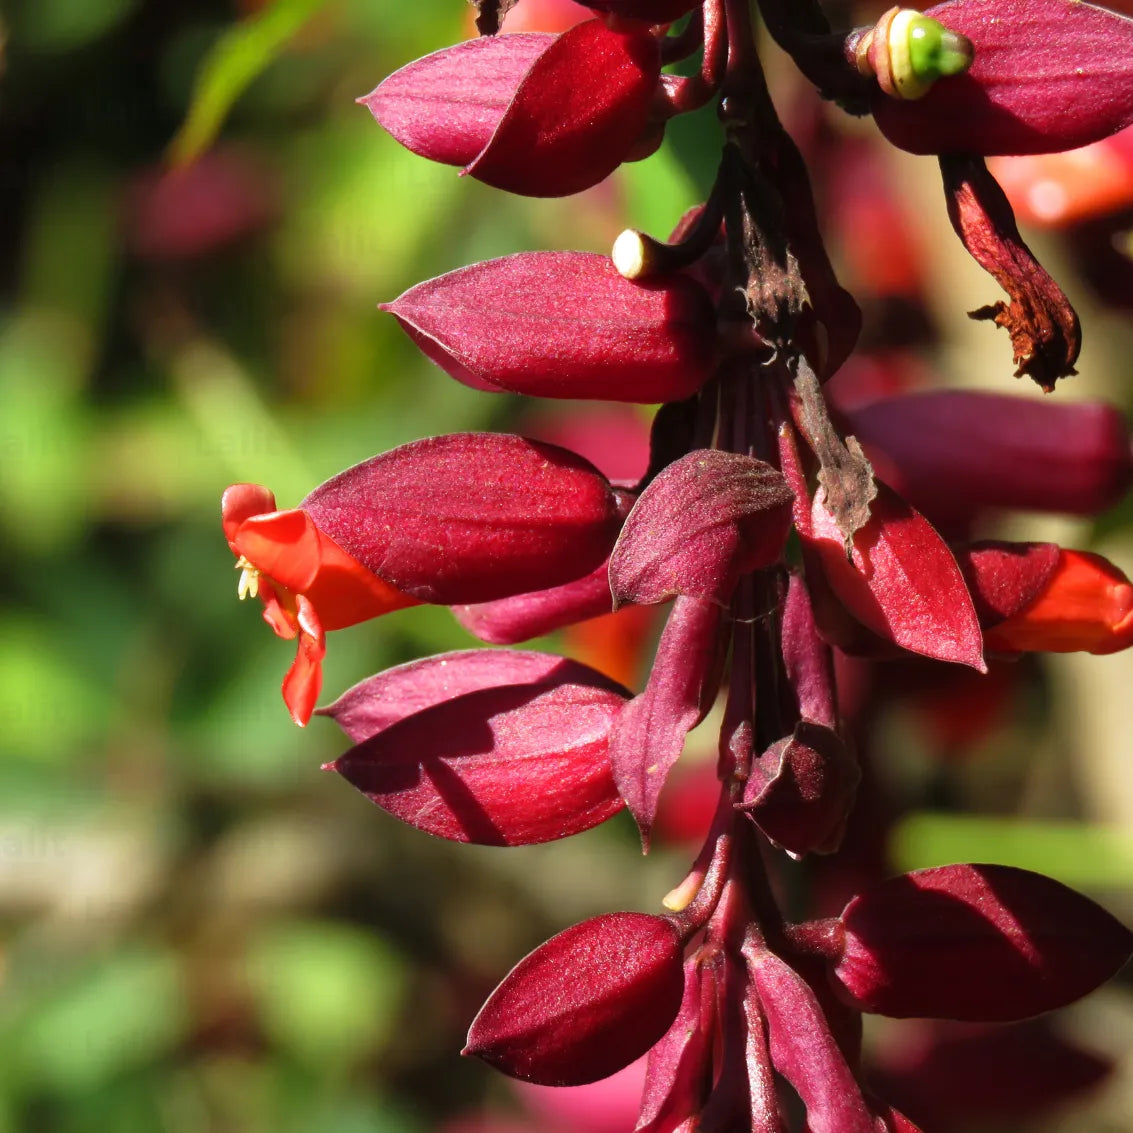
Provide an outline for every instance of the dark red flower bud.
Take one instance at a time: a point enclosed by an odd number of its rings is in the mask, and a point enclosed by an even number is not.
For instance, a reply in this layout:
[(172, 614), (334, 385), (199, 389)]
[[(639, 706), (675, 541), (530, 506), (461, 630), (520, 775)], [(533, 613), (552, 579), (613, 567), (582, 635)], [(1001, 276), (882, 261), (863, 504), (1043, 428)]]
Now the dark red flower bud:
[(419, 599), (440, 604), (476, 602), (558, 585), (582, 577), (606, 559), (620, 527), (618, 501), (608, 481), (586, 461), (564, 449), (512, 435), (468, 433), (436, 437), (408, 444), (350, 468), (316, 489), (301, 505), (321, 528), (360, 562), (398, 588)]
[(1133, 123), (1133, 20), (1077, 0), (951, 0), (924, 13), (972, 42), (975, 58), (966, 73), (942, 78), (922, 97), (912, 102), (889, 97), (879, 90), (873, 100), (873, 114), (889, 141), (914, 153), (1022, 154), (1063, 151), (1094, 142)]
[(638, 1058), (666, 1033), (680, 1007), (683, 989), (682, 944), (678, 930), (670, 919), (638, 913), (614, 913), (597, 917), (567, 929), (523, 958), (492, 994), (472, 1024), (464, 1053), (478, 1056), (511, 1076), (548, 1085), (578, 1085), (608, 1076)]
[(530, 196), (566, 196), (598, 183), (624, 161), (645, 130), (660, 74), (660, 52), (658, 38), (641, 29), (625, 33), (609, 30), (601, 20), (589, 20), (556, 37), (534, 33), (482, 38), (432, 54), (399, 70), (361, 101), (396, 139), (421, 156), (446, 163), (466, 165), (466, 172), (495, 187)]
[(395, 316), (422, 351), (454, 378), (477, 388), (491, 388), (542, 397), (581, 398), (647, 403), (683, 400), (698, 391), (715, 366), (715, 311), (707, 292), (689, 276), (673, 275), (660, 282), (636, 283), (623, 279), (606, 256), (580, 252), (522, 253), (473, 265), (421, 283), (382, 308)]
[(989, 1022), (1021, 1019), (1074, 1002), (1113, 975), (1133, 953), (1133, 935), (1104, 909), (1060, 883), (1028, 871), (1000, 865), (952, 865), (901, 875), (853, 899), (844, 910), (845, 950), (831, 974), (849, 1002), (860, 1010), (898, 1017), (919, 1016)]
[(657, 604), (681, 594), (726, 604), (741, 574), (775, 563), (781, 554), (790, 526), (793, 495), (780, 471), (751, 456), (701, 448), (668, 465), (646, 487), (628, 515), (610, 559), (610, 583), (615, 603)]
[(751, 776), (745, 785), (742, 808), (768, 838), (797, 858), (811, 852), (830, 853), (838, 849), (853, 802), (861, 772), (857, 763), (835, 731), (822, 725), (803, 720), (796, 725), (793, 735), (776, 742), (753, 763)]
[(1133, 477), (1133, 451), (1124, 417), (1112, 406), (1097, 402), (1068, 403), (966, 390), (939, 390), (879, 400), (843, 411), (846, 427), (862, 443), (879, 476), (917, 508), (933, 516), (951, 517), (980, 508), (1010, 508), (1090, 516), (1115, 505), (1125, 494)]
[(708, 709), (715, 694), (714, 668), (718, 659), (720, 606), (700, 599), (681, 597), (675, 601), (663, 632), (645, 691), (631, 701), (618, 717), (611, 739), (610, 756), (619, 790), (641, 829), (643, 844), (647, 848), (660, 792), (672, 767), (681, 754), (687, 734)]
[[(547, 659), (549, 678), (533, 683), (494, 684), (432, 703), (389, 723), (329, 765), (383, 809), (416, 828), (451, 840), (491, 845), (525, 845), (571, 836), (605, 821), (624, 806), (613, 783), (608, 753), (610, 727), (629, 695), (591, 669), (569, 663), (556, 667)], [(470, 669), (468, 680), (457, 679), (457, 687), (475, 688), (489, 662), (467, 661), (468, 654), (437, 660), (438, 666)], [(381, 676), (366, 691), (367, 700), (381, 693)], [(507, 661), (499, 667), (509, 673), (514, 666)], [(571, 676), (580, 673), (585, 683), (574, 683)], [(395, 674), (395, 685), (403, 684), (403, 674)]]
[(844, 539), (834, 517), (826, 509), (821, 491), (814, 499), (810, 518), (811, 530), (799, 536), (834, 593), (858, 621), (879, 636), (913, 652), (941, 660), (959, 662), (985, 672), (982, 635), (972, 602), (952, 553), (927, 520), (882, 484), (871, 506), (870, 520), (854, 534), (852, 554), (848, 559)]

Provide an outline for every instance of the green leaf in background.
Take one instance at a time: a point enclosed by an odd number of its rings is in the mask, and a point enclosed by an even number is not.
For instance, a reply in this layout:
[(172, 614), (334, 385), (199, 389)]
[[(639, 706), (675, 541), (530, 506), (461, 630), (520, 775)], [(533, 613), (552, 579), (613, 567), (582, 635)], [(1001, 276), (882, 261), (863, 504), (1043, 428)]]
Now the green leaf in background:
[(123, 950), (112, 957), (66, 979), (60, 987), (52, 988), (24, 1022), (2, 1037), (13, 1046), (5, 1055), (16, 1060), (30, 1081), (65, 1090), (83, 1090), (168, 1052), (183, 1036), (186, 1018), (181, 978), (176, 960), (169, 954), (138, 946)]
[(942, 814), (922, 812), (909, 815), (896, 827), (889, 846), (895, 867), (903, 871), (961, 862), (997, 863), (1028, 869), (1050, 876), (1072, 887), (1090, 889), (1129, 887), (1133, 882), (1133, 836), (1126, 832), (1083, 823)]
[(202, 62), (195, 85), (192, 101), (185, 119), (170, 145), (169, 156), (175, 164), (187, 164), (201, 154), (214, 140), (231, 108), (246, 89), (281, 52), (289, 41), (327, 0), (274, 0), (259, 13), (239, 23), (223, 34)]
[(50, 53), (61, 53), (84, 46), (110, 31), (124, 20), (137, 6), (137, 0), (30, 0), (12, 13), (13, 33), (18, 41), (34, 50)]
[(362, 1060), (390, 1036), (403, 1001), (405, 985), (403, 961), (378, 938), (357, 927), (322, 922), (297, 922), (289, 924), (278, 923), (265, 930), (250, 946), (247, 956), (247, 976), (258, 1002), (264, 1029), (287, 1051), (304, 1062), (326, 1069), (346, 1069)]

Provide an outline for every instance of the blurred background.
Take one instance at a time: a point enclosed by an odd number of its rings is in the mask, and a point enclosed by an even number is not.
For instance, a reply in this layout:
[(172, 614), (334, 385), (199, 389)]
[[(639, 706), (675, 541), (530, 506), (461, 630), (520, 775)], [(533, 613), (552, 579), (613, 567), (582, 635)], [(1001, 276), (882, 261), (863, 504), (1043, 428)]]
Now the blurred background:
[[(580, 449), (612, 476), (633, 478), (644, 465), (648, 414), (476, 394), (430, 366), (377, 305), (427, 277), (496, 255), (542, 246), (605, 250), (627, 222), (663, 237), (711, 183), (718, 143), (712, 113), (675, 123), (661, 152), (575, 199), (533, 202), (503, 195), (403, 151), (353, 102), (403, 63), (473, 34), (462, 0), (274, 0), (5, 0), (0, 20), (0, 570), (0, 1130), (328, 1133), (614, 1133), (632, 1128), (634, 1072), (602, 1093), (520, 1091), (458, 1054), (466, 1027), (489, 989), (526, 950), (577, 919), (613, 908), (652, 909), (682, 877), (704, 819), (711, 752), (693, 750), (663, 814), (662, 845), (645, 860), (623, 818), (564, 844), (503, 851), (447, 845), (401, 826), (319, 767), (347, 746), (328, 720), (295, 730), (278, 694), (292, 651), (261, 624), (257, 603), (237, 604), (232, 557), (219, 531), (219, 494), (234, 480), (265, 483), (288, 508), (325, 478), (370, 455), (432, 433), (489, 428), (531, 432)], [(1128, 702), (1133, 664), (1126, 655), (1019, 666), (975, 690), (918, 679), (871, 718), (870, 752), (892, 808), (871, 828), (877, 856), (897, 870), (955, 860), (1002, 861), (1041, 870), (1086, 891), (1128, 921), (1133, 914), (1133, 782)], [(866, 125), (828, 115), (769, 54), (784, 115), (813, 164), (840, 271), (867, 311), (865, 351), (843, 384), (858, 399), (943, 382), (1041, 397), (1013, 381), (1007, 337), (963, 314), (999, 295), (951, 237), (932, 164), (892, 154)], [(942, 1129), (1133, 1130), (1133, 999), (1114, 985), (1048, 1026), (990, 1034), (894, 1025), (871, 1033), (879, 1076), (896, 1090), (921, 1082)], [(1021, 215), (1038, 179), (1062, 177), (1062, 197), (1040, 192), (1027, 234), (1078, 305), (1087, 334), (1080, 375), (1054, 396), (1130, 402), (1133, 161), (1118, 147), (1111, 195), (1082, 201), (1100, 173), (1016, 170)], [(325, 700), (379, 668), (474, 642), (443, 609), (419, 607), (332, 636), (325, 669)], [(581, 628), (552, 642), (640, 687), (655, 626), (632, 616)], [(1132, 510), (1121, 506), (1095, 524), (1017, 517), (994, 530), (1097, 547), (1133, 570)], [(968, 1111), (946, 1112), (972, 1069), (984, 1071)]]

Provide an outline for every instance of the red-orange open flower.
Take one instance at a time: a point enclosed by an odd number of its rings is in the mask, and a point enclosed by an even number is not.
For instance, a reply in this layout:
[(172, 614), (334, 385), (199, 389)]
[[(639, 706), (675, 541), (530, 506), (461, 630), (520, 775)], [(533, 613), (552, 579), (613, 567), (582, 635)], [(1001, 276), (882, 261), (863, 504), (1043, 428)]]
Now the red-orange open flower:
[(321, 687), (321, 663), (325, 653), (325, 632), (346, 627), (418, 602), (369, 571), (318, 528), (309, 514), (301, 509), (277, 510), (273, 493), (260, 485), (236, 484), (226, 490), (222, 499), (222, 525), (241, 572), (239, 597), (260, 597), (264, 606), (264, 619), (279, 637), (289, 640), (298, 637), (297, 655), (282, 684), (283, 698), (295, 722), (303, 727), (310, 718)]
[(1061, 548), (1057, 564), (1037, 597), (1014, 615), (986, 630), (985, 642), (989, 650), (1008, 652), (1042, 651), (1049, 652), (1083, 651), (1098, 654), (1114, 653), (1133, 645), (1133, 586), (1123, 572), (1103, 557), (1094, 553)]

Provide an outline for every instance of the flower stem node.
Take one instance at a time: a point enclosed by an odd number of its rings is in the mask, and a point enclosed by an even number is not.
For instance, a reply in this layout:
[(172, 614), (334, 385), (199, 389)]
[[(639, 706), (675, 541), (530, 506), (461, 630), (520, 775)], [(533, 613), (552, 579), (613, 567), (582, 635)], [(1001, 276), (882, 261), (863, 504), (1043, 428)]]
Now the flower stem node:
[(921, 99), (940, 78), (961, 74), (968, 70), (974, 57), (972, 43), (964, 36), (946, 28), (936, 20), (913, 9), (894, 7), (883, 15), (873, 29), (866, 32), (855, 45), (855, 62), (860, 73), (867, 76), (874, 75), (887, 95), (904, 100)]

